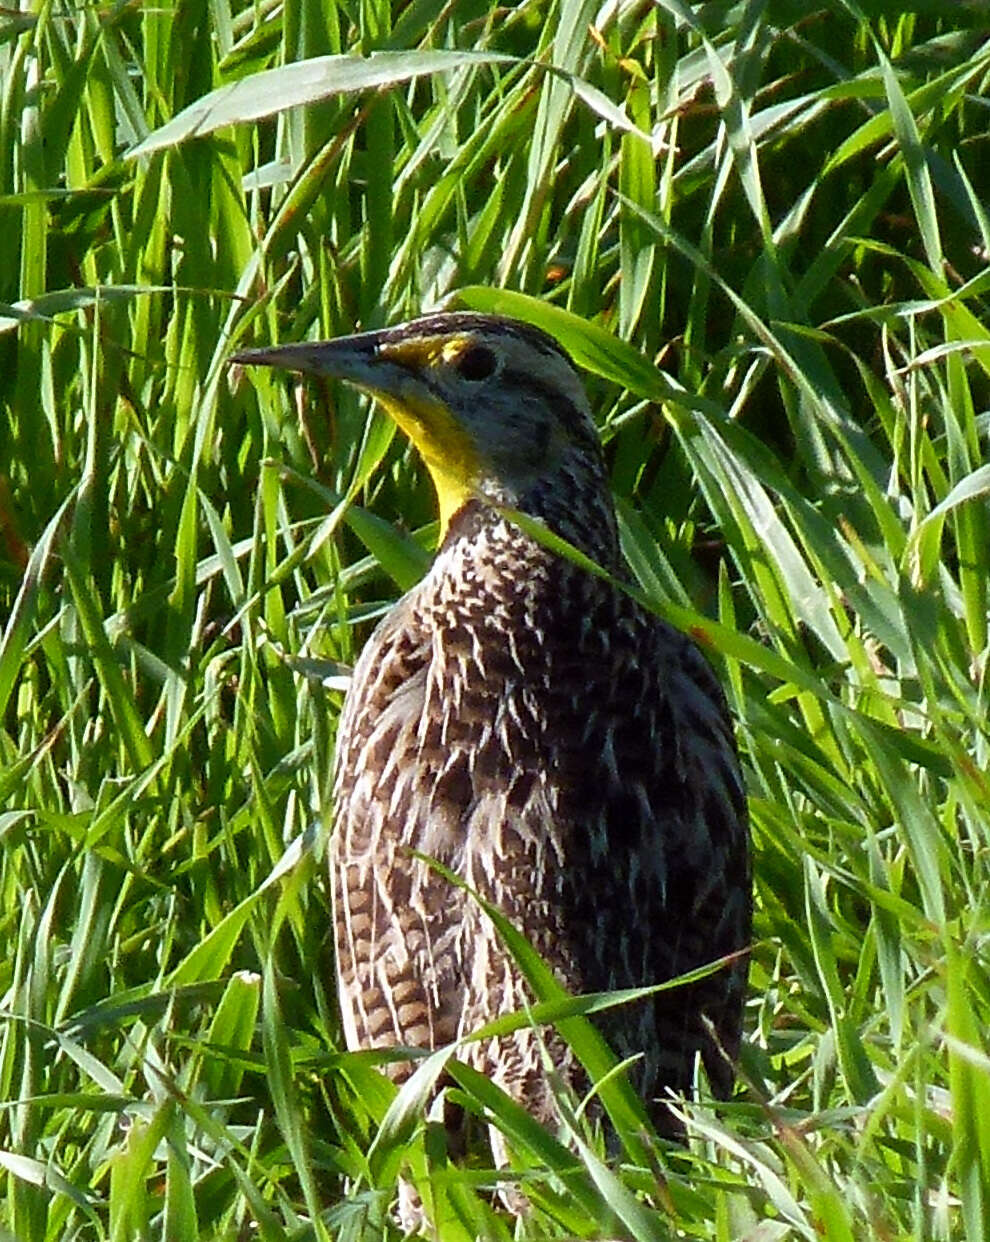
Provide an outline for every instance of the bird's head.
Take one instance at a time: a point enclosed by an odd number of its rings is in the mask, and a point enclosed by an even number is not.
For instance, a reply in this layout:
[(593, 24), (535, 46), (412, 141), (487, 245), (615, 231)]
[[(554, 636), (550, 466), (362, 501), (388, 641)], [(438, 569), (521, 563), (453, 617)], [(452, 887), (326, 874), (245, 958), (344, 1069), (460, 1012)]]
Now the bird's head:
[[(595, 494), (593, 509), (611, 518), (600, 448), (582, 383), (569, 357), (554, 339), (535, 327), (503, 317), (462, 312), (430, 315), (399, 326), (326, 341), (248, 350), (233, 356), (232, 362), (265, 365), (340, 379), (372, 395), (409, 437), (429, 469), (438, 494), (442, 535), (457, 512), (472, 499), (480, 498), (518, 508), (545, 519), (566, 538), (575, 538), (572, 520), (579, 502)], [(591, 552), (599, 551), (597, 538), (577, 538)]]

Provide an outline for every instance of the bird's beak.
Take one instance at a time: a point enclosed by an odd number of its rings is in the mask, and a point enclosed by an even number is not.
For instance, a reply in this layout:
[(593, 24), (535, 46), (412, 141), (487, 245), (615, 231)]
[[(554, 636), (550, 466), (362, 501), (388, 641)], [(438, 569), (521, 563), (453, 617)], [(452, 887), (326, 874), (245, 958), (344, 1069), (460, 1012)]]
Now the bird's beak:
[(418, 436), (406, 426), (400, 412), (417, 410), (422, 415), (424, 406), (434, 403), (429, 387), (421, 378), (435, 352), (435, 343), (418, 339), (396, 340), (394, 330), (384, 329), (317, 342), (304, 342), (241, 351), (231, 356), (230, 362), (245, 365), (260, 365), (335, 379), (351, 384), (378, 399), (418, 443)]
[(367, 333), (325, 341), (297, 343), (241, 351), (231, 356), (230, 362), (246, 365), (261, 365), (308, 374), (326, 376), (353, 383), (364, 388), (379, 389), (388, 370), (386, 359), (379, 354), (379, 333)]
[(442, 345), (434, 339), (395, 339), (395, 333), (386, 329), (320, 342), (291, 344), (243, 351), (231, 356), (230, 362), (246, 365), (263, 365), (345, 381), (373, 396), (414, 443), (429, 469), (438, 493), (442, 530), (446, 529), (451, 516), (471, 497), (480, 468), (475, 445), (453, 412), (432, 390), (422, 375)]

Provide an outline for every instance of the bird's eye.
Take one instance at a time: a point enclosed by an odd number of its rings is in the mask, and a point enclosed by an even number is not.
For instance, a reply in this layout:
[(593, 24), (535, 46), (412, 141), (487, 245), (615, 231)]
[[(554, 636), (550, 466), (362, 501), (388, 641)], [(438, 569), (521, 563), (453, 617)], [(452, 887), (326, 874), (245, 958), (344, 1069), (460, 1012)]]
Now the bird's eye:
[(497, 358), (493, 351), (482, 345), (472, 345), (459, 355), (455, 363), (456, 369), (461, 377), (471, 382), (478, 382), (488, 378), (495, 373), (497, 366)]

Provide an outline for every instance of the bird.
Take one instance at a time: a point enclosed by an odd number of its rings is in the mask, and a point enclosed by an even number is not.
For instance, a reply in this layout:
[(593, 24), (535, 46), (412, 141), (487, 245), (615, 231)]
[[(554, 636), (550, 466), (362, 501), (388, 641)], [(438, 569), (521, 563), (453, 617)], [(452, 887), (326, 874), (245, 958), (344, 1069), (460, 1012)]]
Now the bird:
[[(533, 1001), (525, 980), (474, 894), (480, 895), (520, 928), (569, 993), (647, 987), (727, 957), (716, 972), (595, 1017), (617, 1054), (634, 1058), (633, 1081), (662, 1132), (676, 1132), (668, 1101), (691, 1093), (699, 1057), (716, 1096), (730, 1095), (740, 1043), (752, 906), (750, 845), (744, 785), (726, 701), (713, 668), (692, 639), (652, 613), (627, 590), (615, 510), (602, 448), (579, 371), (558, 340), (531, 324), (496, 315), (448, 310), (357, 335), (242, 351), (231, 360), (334, 378), (371, 395), (411, 441), (432, 477), (439, 507), (439, 540), (432, 566), (378, 624), (357, 660), (338, 726), (330, 862), (338, 989), (343, 1031), (349, 1049), (438, 1049)], [(558, 1079), (580, 1088), (583, 1072), (559, 1034), (527, 1027), (508, 1036), (464, 1045), (464, 1057), (546, 1125), (558, 1119), (546, 1054)], [(400, 1082), (411, 1072), (410, 1061), (392, 1061), (388, 1071)], [(540, 526), (578, 551), (576, 557), (538, 534)]]

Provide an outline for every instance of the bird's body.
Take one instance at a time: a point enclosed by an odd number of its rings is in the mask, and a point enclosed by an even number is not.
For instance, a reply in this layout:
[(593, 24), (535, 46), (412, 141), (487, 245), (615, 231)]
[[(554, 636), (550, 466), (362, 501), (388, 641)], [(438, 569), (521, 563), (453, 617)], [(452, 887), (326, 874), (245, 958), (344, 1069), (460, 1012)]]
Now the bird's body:
[[(690, 640), (648, 612), (615, 584), (551, 550), (512, 520), (513, 507), (539, 519), (614, 576), (621, 574), (614, 513), (599, 445), (576, 372), (557, 344), (536, 330), (491, 317), (447, 314), (351, 341), (375, 341), (359, 363), (323, 368), (375, 393), (421, 449), (437, 483), (445, 531), (430, 573), (383, 619), (359, 659), (339, 727), (332, 865), (340, 1001), (349, 1047), (440, 1047), (533, 999), (476, 898), (417, 855), (433, 858), (515, 922), (571, 992), (594, 992), (654, 984), (748, 947), (750, 919), (748, 840), (742, 785), (724, 702), (710, 667)], [(717, 1092), (728, 1091), (739, 1040), (745, 966), (738, 962), (688, 986), (609, 1012), (601, 1024), (619, 1055), (642, 1054), (636, 1082), (647, 1100), (690, 1089), (699, 1052)], [(555, 1115), (537, 1037), (527, 1031), (467, 1048), (476, 1065), (545, 1122)], [(555, 1031), (541, 1035), (564, 1079), (580, 1081), (570, 1053)], [(298, 366), (319, 346), (298, 346), (281, 365)], [(437, 426), (454, 441), (439, 461)], [(398, 369), (377, 382), (374, 368), (383, 361)]]

